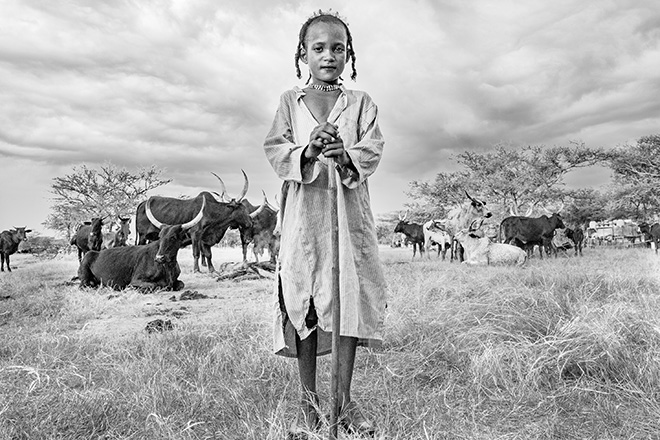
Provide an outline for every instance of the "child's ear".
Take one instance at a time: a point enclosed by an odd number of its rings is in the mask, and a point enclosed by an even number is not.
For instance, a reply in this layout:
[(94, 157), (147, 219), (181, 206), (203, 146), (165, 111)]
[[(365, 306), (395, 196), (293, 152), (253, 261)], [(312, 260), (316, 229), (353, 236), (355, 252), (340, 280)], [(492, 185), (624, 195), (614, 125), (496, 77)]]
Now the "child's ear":
[(307, 54), (305, 49), (303, 48), (301, 48), (300, 51), (300, 59), (303, 63), (307, 64)]

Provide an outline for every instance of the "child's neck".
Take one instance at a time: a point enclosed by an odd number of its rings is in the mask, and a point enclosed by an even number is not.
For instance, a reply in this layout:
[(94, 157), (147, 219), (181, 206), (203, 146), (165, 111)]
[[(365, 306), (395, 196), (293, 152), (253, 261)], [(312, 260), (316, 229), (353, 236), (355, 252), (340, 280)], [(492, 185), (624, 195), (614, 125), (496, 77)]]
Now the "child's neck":
[(326, 122), (341, 92), (339, 89), (332, 91), (321, 91), (308, 86), (305, 90), (306, 94), (302, 97), (303, 101), (310, 111), (318, 123)]

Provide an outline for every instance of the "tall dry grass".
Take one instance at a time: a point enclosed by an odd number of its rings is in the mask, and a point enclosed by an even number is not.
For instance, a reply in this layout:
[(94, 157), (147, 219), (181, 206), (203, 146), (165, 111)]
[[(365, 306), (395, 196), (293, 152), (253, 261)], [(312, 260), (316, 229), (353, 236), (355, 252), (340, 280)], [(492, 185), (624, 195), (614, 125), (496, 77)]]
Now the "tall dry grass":
[[(385, 344), (383, 351), (360, 350), (356, 365), (353, 395), (378, 424), (380, 439), (660, 439), (660, 259), (645, 249), (587, 249), (583, 258), (533, 259), (526, 268), (468, 267), (435, 259), (410, 261), (410, 250), (383, 248), (381, 257), (390, 289)], [(299, 398), (296, 362), (271, 355), (270, 297), (265, 293), (242, 311), (224, 314), (216, 322), (184, 320), (173, 331), (153, 335), (140, 330), (121, 337), (84, 331), (91, 321), (102, 319), (113, 308), (130, 306), (140, 295), (130, 290), (117, 296), (105, 289), (82, 291), (66, 282), (76, 270), (76, 259), (37, 261), (14, 259), (19, 266), (12, 274), (0, 274), (0, 292), (12, 298), (0, 302), (0, 439), (283, 439)], [(185, 282), (228, 294), (240, 287), (234, 283), (206, 283), (209, 275), (189, 274), (190, 263), (183, 254)], [(330, 361), (328, 356), (320, 363), (322, 409), (327, 411)], [(270, 293), (270, 280), (244, 282), (240, 288)], [(309, 438), (328, 438), (326, 432)]]

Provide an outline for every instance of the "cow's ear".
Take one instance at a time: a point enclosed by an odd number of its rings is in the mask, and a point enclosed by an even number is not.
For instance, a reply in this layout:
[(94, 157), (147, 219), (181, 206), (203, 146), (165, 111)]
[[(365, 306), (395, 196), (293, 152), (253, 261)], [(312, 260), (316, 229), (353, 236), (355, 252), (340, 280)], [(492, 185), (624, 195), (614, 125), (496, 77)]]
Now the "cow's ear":
[(32, 232), (32, 230), (30, 229), (26, 229), (25, 232), (26, 233)]

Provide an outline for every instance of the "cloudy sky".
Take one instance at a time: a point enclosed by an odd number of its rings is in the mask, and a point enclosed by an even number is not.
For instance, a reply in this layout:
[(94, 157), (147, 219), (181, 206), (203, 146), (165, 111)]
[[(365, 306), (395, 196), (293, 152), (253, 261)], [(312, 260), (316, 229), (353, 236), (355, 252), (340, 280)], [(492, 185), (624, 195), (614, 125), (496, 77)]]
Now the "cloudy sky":
[[(281, 92), (301, 83), (295, 76), (293, 56), (301, 23), (315, 10), (332, 8), (348, 19), (356, 50), (358, 78), (346, 87), (367, 91), (379, 106), (381, 128), (387, 140), (382, 163), (370, 182), (374, 212), (384, 213), (401, 209), (410, 180), (431, 180), (437, 173), (456, 170), (451, 156), (466, 150), (485, 151), (501, 141), (515, 145), (564, 145), (571, 141), (584, 141), (589, 147), (621, 145), (660, 131), (660, 8), (655, 0), (517, 0), (413, 0), (309, 1), (231, 0), (0, 0), (0, 230), (24, 225), (46, 233), (42, 224), (50, 211), (50, 186), (54, 177), (70, 174), (75, 165), (97, 166), (108, 161), (130, 170), (154, 164), (174, 181), (153, 194), (180, 196), (218, 187), (212, 171), (223, 177), (231, 195), (242, 188), (241, 168), (250, 176), (249, 199), (260, 199), (261, 189), (274, 196), (280, 184), (263, 155), (262, 142), (269, 129)], [(610, 176), (605, 170), (595, 170), (571, 176), (568, 184), (580, 186), (604, 184)]]

